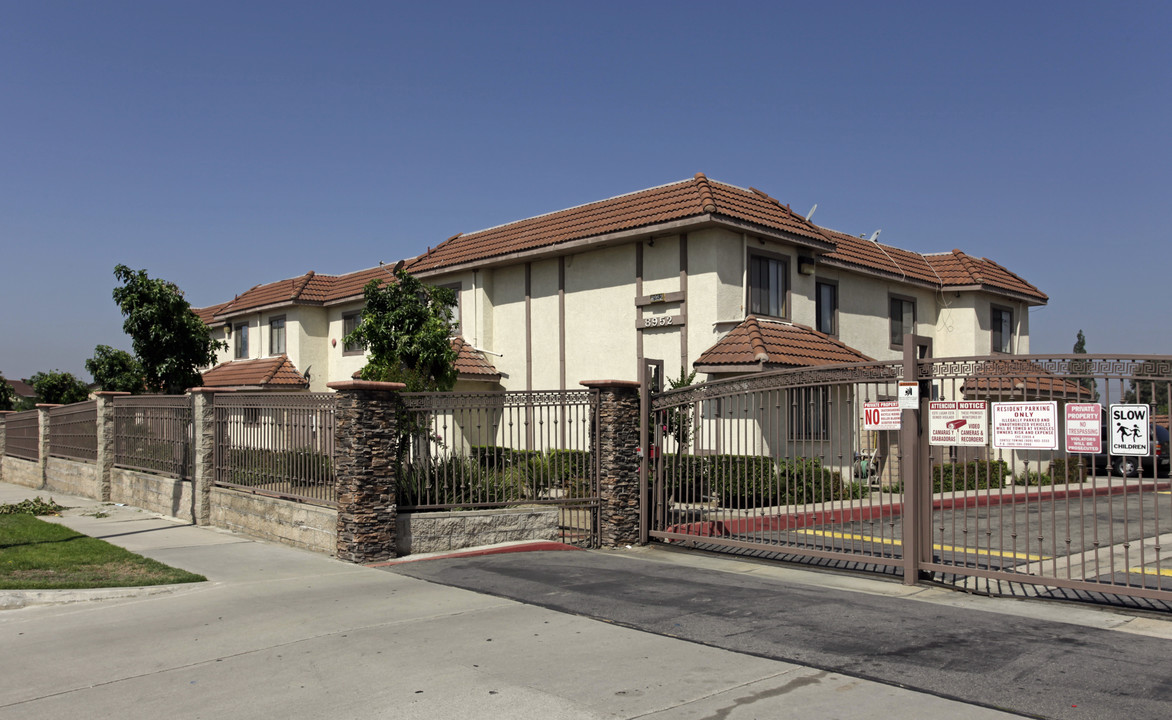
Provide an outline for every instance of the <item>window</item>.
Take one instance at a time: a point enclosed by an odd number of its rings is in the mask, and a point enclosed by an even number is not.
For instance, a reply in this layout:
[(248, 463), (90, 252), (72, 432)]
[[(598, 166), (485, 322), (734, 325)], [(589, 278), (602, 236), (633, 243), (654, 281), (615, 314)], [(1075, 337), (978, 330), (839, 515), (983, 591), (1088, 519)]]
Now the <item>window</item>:
[(890, 296), (890, 324), (891, 346), (896, 347), (902, 347), (904, 334), (915, 334), (916, 302), (910, 298), (895, 296)]
[(749, 298), (748, 305), (750, 314), (762, 315), (783, 318), (787, 316), (788, 272), (788, 264), (786, 260), (770, 256), (751, 254), (749, 258)]
[(1010, 309), (993, 306), (991, 310), (992, 353), (1012, 353), (1013, 317)]
[(249, 357), (248, 340), (248, 331), (249, 327), (247, 323), (235, 325), (235, 353), (234, 357), (237, 359), (245, 359)]
[(460, 283), (455, 283), (439, 286), (453, 291), (455, 295), (455, 303), (452, 307), (451, 332), (452, 336), (461, 334), (461, 291), (462, 287)]
[(284, 316), (270, 318), (269, 323), (270, 332), (269, 345), (269, 354), (274, 356), (281, 355), (286, 353), (286, 320)]
[[(351, 312), (343, 315), (343, 338), (347, 337), (357, 328), (361, 321), (362, 316), (361, 312)], [(349, 355), (360, 354), (364, 351), (359, 343), (344, 342), (344, 354)]]
[(830, 387), (808, 387), (806, 388), (795, 388), (790, 391), (790, 438), (794, 440), (823, 440), (828, 438), (828, 428)]
[(837, 295), (837, 285), (829, 282), (816, 282), (816, 329), (820, 332), (830, 335), (838, 335), (837, 321), (838, 300)]

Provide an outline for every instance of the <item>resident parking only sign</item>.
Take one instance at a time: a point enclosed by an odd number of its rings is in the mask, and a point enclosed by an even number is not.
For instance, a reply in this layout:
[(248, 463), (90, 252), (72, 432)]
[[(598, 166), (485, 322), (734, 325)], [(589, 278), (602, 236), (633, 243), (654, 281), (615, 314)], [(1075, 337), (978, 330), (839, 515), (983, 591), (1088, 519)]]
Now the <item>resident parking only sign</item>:
[(1040, 402), (992, 403), (993, 447), (998, 449), (1055, 450), (1059, 447), (1058, 440), (1057, 401), (1038, 401)]
[(1150, 454), (1149, 406), (1145, 404), (1112, 404), (1109, 409), (1110, 453), (1114, 455), (1145, 456)]

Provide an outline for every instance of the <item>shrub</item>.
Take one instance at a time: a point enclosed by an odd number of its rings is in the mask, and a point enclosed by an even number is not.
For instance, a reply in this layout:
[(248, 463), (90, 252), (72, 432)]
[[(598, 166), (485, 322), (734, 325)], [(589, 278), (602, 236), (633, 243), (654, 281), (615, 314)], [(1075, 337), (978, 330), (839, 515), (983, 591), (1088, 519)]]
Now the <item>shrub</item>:
[(1081, 483), (1086, 479), (1085, 471), (1080, 473), (1078, 458), (1072, 458), (1069, 462), (1065, 459), (1059, 458), (1051, 461), (1047, 472), (1029, 471), (1023, 476), (1017, 476), (1013, 479), (1015, 484), (1021, 486), (1048, 486), (1052, 484)]
[(1007, 463), (1001, 459), (994, 461), (974, 461), (966, 463), (949, 463), (933, 466), (933, 493), (982, 489), (993, 487), (1002, 487), (1004, 480), (1010, 473)]

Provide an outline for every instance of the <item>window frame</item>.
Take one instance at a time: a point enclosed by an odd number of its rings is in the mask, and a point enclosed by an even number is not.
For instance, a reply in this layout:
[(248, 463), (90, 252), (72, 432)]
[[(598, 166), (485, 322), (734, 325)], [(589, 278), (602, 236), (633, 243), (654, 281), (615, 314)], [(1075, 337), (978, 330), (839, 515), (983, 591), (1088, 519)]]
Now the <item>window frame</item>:
[[(1012, 354), (1014, 346), (1014, 316), (1013, 309), (1009, 307), (995, 304), (991, 304), (990, 309), (990, 354)], [(1008, 316), (1008, 334), (1003, 339), (1004, 350), (998, 347), (996, 341), (998, 330), (997, 317), (1000, 313)]]
[[(348, 335), (361, 323), (363, 312), (361, 309), (356, 311), (342, 313), (342, 337), (343, 355), (348, 356), (361, 355), (365, 353), (365, 349), (360, 345), (352, 345), (346, 342), (345, 337)], [(355, 323), (350, 330), (347, 330), (347, 324), (351, 319)]]
[(822, 442), (830, 439), (830, 424), (832, 387), (825, 385), (791, 387), (788, 392), (792, 393), (789, 404), (788, 431), (788, 439), (795, 442), (808, 441)]
[[(815, 283), (815, 330), (836, 338), (839, 334), (839, 284), (837, 280), (817, 279)], [(833, 308), (830, 319), (831, 331), (824, 330), (820, 327), (822, 316), (822, 295), (821, 291), (823, 287), (831, 288), (833, 292)]]
[[(287, 354), (287, 316), (283, 315), (272, 316), (268, 319), (269, 331), (269, 356), (277, 356)], [(274, 331), (278, 328), (275, 324), (279, 322), (281, 345), (279, 352), (274, 349)]]
[[(892, 333), (895, 325), (896, 319), (892, 310), (892, 304), (897, 301), (911, 305), (911, 323), (910, 334), (915, 334), (915, 328), (918, 321), (918, 311), (917, 302), (914, 297), (899, 294), (889, 293), (888, 298), (888, 310), (890, 347), (893, 349), (903, 349), (903, 335), (908, 333), (901, 332), (897, 340)], [(902, 331), (902, 323), (903, 319), (901, 312), (900, 322)]]
[(234, 336), (234, 360), (249, 359), (248, 334), (249, 322), (242, 323), (238, 323), (233, 326)]
[(462, 335), (462, 309), (461, 305), (462, 283), (456, 282), (454, 283), (447, 283), (436, 286), (437, 287), (452, 290), (454, 293), (456, 301), (453, 311), (453, 320), (451, 324), (450, 335)]
[[(792, 278), (790, 277), (791, 259), (789, 255), (749, 248), (747, 252), (746, 264), (745, 301), (746, 315), (754, 315), (783, 320), (789, 320), (790, 316), (792, 285)], [(779, 276), (783, 283), (779, 299), (781, 305), (780, 314), (776, 314), (754, 309), (754, 277), (753, 266), (755, 260), (780, 263), (782, 270)]]

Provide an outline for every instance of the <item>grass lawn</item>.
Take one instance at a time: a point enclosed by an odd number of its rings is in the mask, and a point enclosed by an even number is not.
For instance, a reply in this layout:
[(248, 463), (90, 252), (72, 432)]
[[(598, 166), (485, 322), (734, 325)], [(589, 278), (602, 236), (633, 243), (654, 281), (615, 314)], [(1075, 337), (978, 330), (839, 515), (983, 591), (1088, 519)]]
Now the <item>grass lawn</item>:
[(26, 514), (0, 515), (0, 589), (71, 589), (113, 587), (131, 587), (206, 581), (203, 576), (176, 569), (97, 539), (83, 535), (58, 524), (50, 523)]

